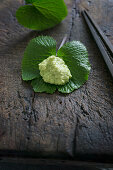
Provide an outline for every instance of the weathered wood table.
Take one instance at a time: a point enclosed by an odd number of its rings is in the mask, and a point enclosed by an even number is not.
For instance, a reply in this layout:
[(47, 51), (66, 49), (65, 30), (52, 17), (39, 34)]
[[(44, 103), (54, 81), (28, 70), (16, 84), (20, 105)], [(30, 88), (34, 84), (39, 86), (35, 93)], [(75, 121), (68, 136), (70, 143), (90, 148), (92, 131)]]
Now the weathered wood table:
[[(48, 158), (52, 157), (61, 159), (68, 158), (92, 160), (113, 160), (113, 80), (103, 59), (97, 47), (81, 14), (81, 10), (87, 9), (103, 31), (108, 37), (113, 44), (113, 0), (65, 0), (66, 4), (67, 4), (69, 13), (67, 18), (60, 24), (53, 28), (43, 32), (33, 31), (20, 26), (15, 17), (15, 13), (19, 6), (24, 4), (24, 0), (0, 0), (0, 155), (21, 156), (27, 156), (44, 157)], [(49, 35), (55, 38), (59, 45), (66, 34), (68, 35), (68, 41), (74, 40), (78, 40), (84, 43), (88, 49), (90, 62), (92, 67), (89, 79), (81, 88), (68, 95), (61, 94), (57, 92), (51, 95), (43, 93), (34, 93), (30, 84), (22, 81), (21, 76), (21, 62), (24, 51), (29, 41), (33, 38), (40, 35)]]

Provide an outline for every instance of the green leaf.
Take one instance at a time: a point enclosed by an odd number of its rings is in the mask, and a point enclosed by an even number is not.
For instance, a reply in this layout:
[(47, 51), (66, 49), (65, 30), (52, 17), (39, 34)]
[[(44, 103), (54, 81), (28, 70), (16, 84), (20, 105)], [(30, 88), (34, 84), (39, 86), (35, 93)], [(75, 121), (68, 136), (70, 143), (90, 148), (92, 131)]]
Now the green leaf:
[(57, 86), (58, 90), (59, 91), (63, 93), (69, 93), (76, 89), (77, 89), (86, 82), (87, 79), (88, 81), (88, 76), (91, 68), (89, 62), (88, 57), (88, 53), (84, 45), (78, 41), (72, 41), (67, 43), (58, 51), (57, 56), (62, 58), (65, 62), (65, 63), (71, 71), (72, 77), (68, 83), (63, 86)]
[(16, 13), (16, 17), (19, 23), (25, 27), (35, 30), (44, 30), (53, 27), (62, 21), (67, 15), (67, 8), (64, 2), (64, 0), (30, 0), (26, 0), (26, 3), (32, 3), (32, 5), (26, 5), (19, 8)]
[(88, 53), (86, 48), (83, 44), (78, 41), (74, 41), (66, 43), (62, 48), (58, 50), (57, 55), (59, 57), (63, 59), (70, 70), (72, 77), (67, 84), (58, 86), (47, 83), (46, 84), (40, 75), (39, 69), (38, 65), (45, 59), (52, 55), (56, 55), (56, 42), (52, 37), (46, 36), (39, 36), (39, 37), (32, 39), (28, 45), (25, 51), (24, 56), (22, 62), (22, 76), (23, 80), (32, 80), (32, 85), (35, 92), (41, 92), (54, 93), (57, 88), (59, 92), (65, 93), (69, 93), (83, 85), (88, 79), (88, 77), (91, 67), (89, 63), (88, 57)]
[(31, 83), (33, 87), (33, 90), (36, 92), (44, 92), (52, 94), (53, 93), (56, 91), (56, 86), (51, 84), (47, 83), (44, 82), (41, 76), (36, 79), (32, 80), (32, 83)]
[(22, 62), (22, 76), (23, 80), (31, 80), (35, 78), (38, 78), (40, 75), (39, 71), (38, 64), (48, 57), (52, 55), (56, 55), (56, 42), (52, 37), (46, 36), (39, 36), (39, 37), (32, 39), (29, 43), (24, 53), (24, 56)]
[(38, 0), (25, 0), (26, 4), (32, 4), (34, 2)]

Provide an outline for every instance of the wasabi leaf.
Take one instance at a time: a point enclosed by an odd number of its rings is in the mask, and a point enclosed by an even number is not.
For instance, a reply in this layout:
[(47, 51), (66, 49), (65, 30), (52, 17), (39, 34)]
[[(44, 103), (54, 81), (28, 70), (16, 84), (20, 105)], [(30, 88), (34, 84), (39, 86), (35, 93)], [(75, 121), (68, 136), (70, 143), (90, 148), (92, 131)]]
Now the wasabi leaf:
[(51, 84), (47, 83), (44, 82), (41, 76), (39, 76), (39, 77), (33, 80), (32, 81), (31, 85), (33, 86), (33, 90), (36, 92), (44, 92), (52, 94), (53, 93), (56, 91), (56, 86)]
[(34, 2), (38, 0), (25, 0), (26, 4), (32, 4)]
[(49, 57), (49, 56), (56, 55), (56, 42), (52, 37), (46, 36), (39, 36), (39, 37), (32, 39), (28, 45), (25, 51), (24, 56), (22, 62), (22, 79), (25, 80), (32, 80), (32, 82), (31, 83), (35, 92), (41, 92), (54, 93), (57, 88), (59, 92), (65, 93), (69, 93), (83, 85), (88, 79), (88, 77), (91, 67), (88, 58), (88, 53), (86, 48), (82, 43), (78, 41), (74, 41), (66, 43), (64, 46), (59, 49), (57, 53), (57, 57), (59, 57), (63, 59), (65, 63), (68, 67), (71, 73), (72, 77), (69, 81), (69, 82), (64, 85), (55, 85), (47, 83), (46, 84), (40, 75), (39, 69), (38, 65), (45, 59)]
[(72, 77), (69, 81), (68, 83), (63, 86), (58, 86), (58, 91), (62, 92), (63, 93), (69, 93), (73, 91), (74, 89), (78, 89), (81, 85), (85, 83), (86, 80), (88, 80), (88, 76), (91, 68), (88, 59), (88, 53), (86, 48), (81, 42), (77, 41), (72, 41), (67, 43), (58, 51), (57, 56), (62, 58), (65, 62), (65, 63), (68, 67), (69, 68), (72, 75)]
[[(19, 23), (25, 27), (29, 28), (33, 30), (40, 30), (40, 31), (53, 27), (62, 21), (67, 15), (67, 8), (64, 2), (64, 0), (30, 0), (26, 0), (26, 2), (28, 5), (21, 6), (17, 11), (16, 13), (16, 17)], [(30, 2), (30, 6), (29, 4)]]

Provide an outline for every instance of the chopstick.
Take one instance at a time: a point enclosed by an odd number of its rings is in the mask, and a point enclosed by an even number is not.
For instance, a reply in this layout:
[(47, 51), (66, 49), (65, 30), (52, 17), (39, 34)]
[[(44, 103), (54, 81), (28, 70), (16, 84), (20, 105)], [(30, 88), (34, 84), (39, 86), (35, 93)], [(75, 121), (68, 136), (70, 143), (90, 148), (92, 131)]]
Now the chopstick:
[(101, 53), (107, 65), (112, 76), (113, 78), (113, 46), (106, 36), (104, 34), (96, 23), (91, 17), (88, 13), (89, 12), (83, 11), (82, 13), (87, 24), (96, 42), (97, 46), (98, 46)]

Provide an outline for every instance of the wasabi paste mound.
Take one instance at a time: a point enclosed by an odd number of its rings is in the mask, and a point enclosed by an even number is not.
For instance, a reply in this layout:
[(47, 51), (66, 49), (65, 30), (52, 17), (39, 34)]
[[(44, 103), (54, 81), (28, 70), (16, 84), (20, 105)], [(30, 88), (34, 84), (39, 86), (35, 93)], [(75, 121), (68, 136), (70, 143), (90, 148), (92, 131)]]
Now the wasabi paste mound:
[(54, 56), (51, 56), (41, 62), (39, 65), (40, 74), (45, 82), (52, 84), (59, 85), (63, 85), (68, 82), (69, 82), (69, 80), (72, 76), (70, 71), (64, 61), (60, 58), (53, 55)]

